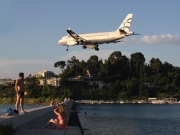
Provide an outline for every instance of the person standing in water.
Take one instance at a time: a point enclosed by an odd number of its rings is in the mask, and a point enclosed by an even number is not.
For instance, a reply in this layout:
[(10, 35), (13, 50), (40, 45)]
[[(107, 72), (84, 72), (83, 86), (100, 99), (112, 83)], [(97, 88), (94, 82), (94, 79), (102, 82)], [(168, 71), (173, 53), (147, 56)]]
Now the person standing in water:
[(24, 94), (25, 90), (24, 85), (24, 81), (26, 81), (31, 75), (31, 73), (28, 77), (24, 78), (24, 73), (22, 72), (19, 73), (19, 78), (17, 79), (15, 84), (16, 96), (17, 97), (15, 105), (15, 109), (18, 110), (19, 102), (20, 104), (21, 112), (26, 113), (26, 110), (25, 112), (23, 106), (24, 102)]

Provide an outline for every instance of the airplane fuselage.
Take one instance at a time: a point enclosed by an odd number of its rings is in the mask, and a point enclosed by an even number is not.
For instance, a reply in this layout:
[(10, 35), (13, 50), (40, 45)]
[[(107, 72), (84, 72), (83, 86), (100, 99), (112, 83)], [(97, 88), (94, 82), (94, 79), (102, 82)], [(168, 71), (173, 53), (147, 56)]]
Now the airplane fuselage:
[(130, 31), (130, 25), (132, 18), (133, 14), (128, 14), (124, 20), (118, 28), (117, 30), (110, 32), (100, 32), (96, 33), (82, 34), (77, 34), (70, 29), (67, 30), (67, 31), (69, 35), (67, 36), (63, 36), (58, 42), (58, 44), (62, 45), (67, 47), (67, 52), (69, 46), (82, 45), (83, 50), (84, 49), (89, 48), (94, 48), (97, 52), (99, 49), (99, 44), (109, 43), (113, 43), (122, 42), (118, 40), (123, 38), (127, 36), (134, 35), (134, 32)]
[[(123, 33), (118, 32), (120, 31), (117, 31), (113, 32), (104, 32), (94, 33), (84, 34), (80, 34), (78, 35), (87, 40), (91, 40), (89, 41), (94, 42), (100, 44), (106, 43), (118, 40), (125, 37), (125, 34)], [(65, 36), (61, 38), (58, 42), (60, 44), (65, 46), (69, 45), (70, 46), (74, 46), (75, 44), (72, 45), (68, 43), (72, 42), (76, 42), (75, 41), (74, 37), (73, 39), (72, 36)]]

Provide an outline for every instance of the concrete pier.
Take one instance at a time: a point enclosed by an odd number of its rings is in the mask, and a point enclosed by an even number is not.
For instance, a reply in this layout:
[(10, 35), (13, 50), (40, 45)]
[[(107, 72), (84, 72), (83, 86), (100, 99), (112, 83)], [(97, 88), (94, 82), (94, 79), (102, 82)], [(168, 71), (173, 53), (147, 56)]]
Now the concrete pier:
[[(2, 116), (0, 120), (0, 124), (5, 125), (11, 125), (17, 132), (13, 135), (31, 135), (35, 134), (52, 135), (82, 135), (81, 129), (78, 127), (72, 126), (68, 126), (67, 130), (46, 129), (44, 129), (40, 128), (42, 127), (52, 118), (57, 118), (53, 111), (54, 108), (51, 106), (46, 106), (48, 107), (43, 107), (39, 108), (26, 110), (27, 112), (28, 113), (17, 115), (19, 116)], [(67, 115), (68, 115), (68, 122), (69, 120), (69, 119), (71, 111), (72, 102), (69, 102), (65, 107)]]
[(51, 106), (46, 106), (48, 107), (44, 107), (32, 109), (27, 110), (26, 109), (27, 113), (13, 116), (1, 116), (0, 119), (0, 124), (5, 125), (10, 125), (15, 129), (21, 126), (26, 123), (27, 123), (33, 119), (39, 118), (40, 117), (51, 112), (53, 109), (53, 107)]

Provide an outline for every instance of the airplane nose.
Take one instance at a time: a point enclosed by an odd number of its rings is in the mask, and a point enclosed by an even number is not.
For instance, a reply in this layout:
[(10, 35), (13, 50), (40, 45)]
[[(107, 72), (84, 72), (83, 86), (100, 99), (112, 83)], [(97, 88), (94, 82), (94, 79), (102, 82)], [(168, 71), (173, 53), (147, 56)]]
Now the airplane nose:
[(61, 44), (61, 40), (60, 41), (59, 39), (58, 44)]

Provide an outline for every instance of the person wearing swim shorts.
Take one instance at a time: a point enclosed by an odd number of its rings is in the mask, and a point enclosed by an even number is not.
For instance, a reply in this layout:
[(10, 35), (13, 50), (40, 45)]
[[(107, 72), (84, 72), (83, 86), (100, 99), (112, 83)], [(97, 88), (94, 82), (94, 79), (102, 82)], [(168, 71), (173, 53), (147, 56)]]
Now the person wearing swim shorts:
[(19, 102), (20, 104), (21, 112), (25, 113), (26, 111), (25, 112), (23, 107), (24, 101), (24, 90), (25, 92), (24, 81), (26, 81), (31, 75), (31, 73), (28, 77), (24, 78), (24, 73), (22, 72), (19, 73), (19, 78), (17, 79), (15, 84), (16, 96), (17, 97), (15, 105), (15, 109), (18, 110)]

